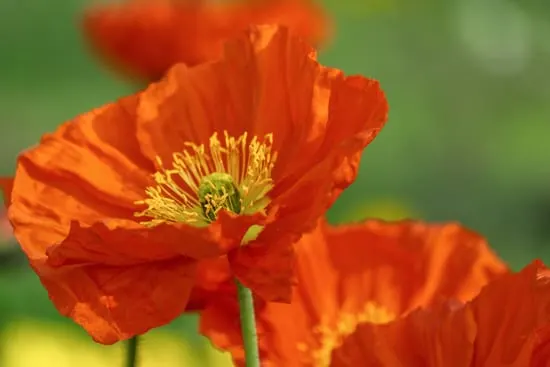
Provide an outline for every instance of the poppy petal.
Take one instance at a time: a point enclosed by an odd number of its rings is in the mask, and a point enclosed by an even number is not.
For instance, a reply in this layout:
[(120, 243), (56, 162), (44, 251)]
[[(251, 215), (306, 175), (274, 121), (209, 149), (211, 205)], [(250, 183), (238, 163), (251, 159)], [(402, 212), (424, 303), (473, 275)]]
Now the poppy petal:
[(15, 235), (26, 253), (44, 253), (49, 246), (59, 243), (67, 236), (72, 219), (89, 225), (107, 218), (114, 218), (133, 221), (134, 212), (138, 209), (134, 201), (140, 199), (149, 179), (153, 165), (141, 154), (136, 137), (135, 128), (135, 112), (138, 96), (131, 96), (92, 111), (62, 125), (52, 134), (45, 135), (40, 144), (21, 154), (18, 161), (9, 210), (9, 217), (15, 228)]
[[(344, 344), (333, 351), (330, 366), (339, 367), (350, 367), (358, 364), (385, 367), (401, 366), (414, 367), (473, 367), (471, 360), (474, 352), (473, 343), (476, 333), (476, 327), (473, 315), (465, 310), (459, 310), (451, 312), (449, 307), (438, 306), (427, 312), (421, 309), (414, 312), (404, 319), (388, 325), (376, 325), (366, 323), (358, 327), (354, 334), (345, 339)], [(428, 350), (427, 345), (434, 349)]]
[(89, 227), (83, 227), (77, 222), (72, 222), (70, 232), (66, 239), (58, 245), (48, 248), (46, 252), (49, 264), (53, 266), (59, 266), (83, 263), (94, 263), (117, 266), (131, 265), (151, 261), (164, 260), (180, 256), (192, 259), (215, 258), (240, 245), (241, 239), (255, 220), (251, 217), (230, 215), (225, 211), (218, 216), (217, 221), (205, 229), (184, 225), (173, 224), (161, 225), (151, 228), (144, 227), (134, 222), (121, 222), (118, 226), (115, 220), (110, 223), (96, 223)]
[(448, 301), (428, 309), (417, 310), (405, 317), (385, 325), (362, 324), (333, 352), (331, 366), (342, 367), (360, 364), (382, 366), (443, 367), (506, 366), (514, 367), (533, 366), (545, 366), (548, 361), (540, 358), (548, 355), (545, 346), (549, 344), (548, 324), (550, 320), (550, 271), (540, 261), (536, 261), (517, 274), (506, 274), (486, 286), (475, 299), (465, 305)]
[(41, 282), (48, 291), (50, 298), (61, 314), (71, 318), (80, 325), (99, 343), (110, 344), (144, 333), (150, 329), (170, 322), (184, 311), (194, 282), (194, 264), (179, 259), (123, 267), (89, 264), (91, 265), (70, 266), (54, 269), (41, 262), (30, 262), (36, 272), (41, 275)]
[(258, 240), (246, 245), (237, 248), (229, 253), (228, 257), (230, 262), (233, 273), (244, 285), (252, 290), (254, 294), (267, 301), (286, 302), (290, 302), (292, 293), (294, 258), (294, 253), (292, 245), (284, 240), (280, 242), (272, 241), (263, 243), (261, 233)]
[(209, 300), (213, 297), (220, 297), (221, 294), (229, 293), (234, 294), (234, 289), (233, 276), (226, 256), (222, 256), (218, 258), (200, 260), (197, 265), (196, 276), (196, 281), (191, 294), (189, 302), (186, 311), (198, 311), (207, 307)]

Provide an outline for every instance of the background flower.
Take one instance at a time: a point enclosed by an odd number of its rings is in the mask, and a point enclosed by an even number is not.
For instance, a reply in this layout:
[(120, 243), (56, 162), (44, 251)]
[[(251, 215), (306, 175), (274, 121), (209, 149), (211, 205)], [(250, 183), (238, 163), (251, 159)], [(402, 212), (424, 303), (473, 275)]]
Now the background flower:
[(134, 75), (147, 79), (158, 79), (175, 63), (184, 63), (190, 66), (219, 58), (222, 54), (224, 42), (254, 24), (281, 24), (287, 26), (310, 42), (318, 45), (328, 33), (325, 15), (317, 4), (309, 0), (274, 0), (221, 2), (199, 1), (165, 1), (149, 0), (147, 1), (127, 1), (122, 4), (115, 4), (96, 6), (86, 11), (83, 20), (83, 29), (90, 43), (99, 53), (125, 73)]
[(4, 209), (0, 209), (0, 242), (6, 242), (11, 241), (13, 237), (13, 233), (11, 225), (7, 216), (6, 210)]

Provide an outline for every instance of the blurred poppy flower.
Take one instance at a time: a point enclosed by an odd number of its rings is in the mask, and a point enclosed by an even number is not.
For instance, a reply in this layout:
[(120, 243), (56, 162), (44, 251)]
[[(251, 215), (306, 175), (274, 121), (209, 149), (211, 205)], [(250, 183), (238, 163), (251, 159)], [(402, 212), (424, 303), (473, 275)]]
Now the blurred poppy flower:
[(6, 242), (12, 239), (13, 238), (13, 234), (11, 226), (8, 219), (6, 210), (4, 209), (0, 209), (0, 242)]
[[(13, 230), (10, 223), (8, 218), (6, 208), (0, 208), (0, 243), (6, 243), (10, 242), (13, 238)], [(0, 177), (0, 187), (4, 187), (8, 190), (3, 191), (4, 199), (5, 204), (10, 200), (8, 194), (11, 190), (11, 186), (13, 183), (13, 179), (8, 177)]]
[(86, 37), (94, 48), (114, 66), (126, 73), (149, 80), (157, 80), (172, 66), (177, 63), (184, 63), (190, 66), (219, 58), (222, 54), (224, 41), (237, 35), (251, 25), (260, 24), (280, 24), (288, 27), (312, 44), (317, 44), (326, 37), (326, 21), (321, 10), (312, 0), (281, 0), (239, 1), (227, 3), (211, 3), (207, 1), (188, 1), (182, 0), (168, 1), (146, 0), (144, 1), (128, 1), (122, 4), (114, 4), (97, 6), (90, 9), (84, 14), (83, 27)]
[[(331, 351), (362, 322), (386, 323), (419, 307), (430, 305), (442, 299), (449, 298), (465, 301), (472, 299), (486, 283), (507, 272), (507, 268), (491, 251), (482, 237), (456, 224), (431, 225), (413, 221), (388, 222), (370, 220), (360, 224), (332, 227), (322, 222), (317, 229), (306, 235), (295, 245), (297, 281), (291, 304), (257, 302), (257, 319), (260, 348), (264, 366), (330, 366)], [(238, 307), (235, 295), (218, 296), (201, 312), (201, 331), (219, 348), (230, 351), (237, 365), (245, 365), (238, 320)], [(355, 359), (350, 366), (375, 366)], [(372, 340), (370, 346), (376, 347), (379, 342)], [(387, 364), (393, 367), (399, 364)]]
[[(100, 343), (114, 343), (170, 321), (186, 309), (195, 280), (197, 261), (227, 255), (231, 273), (260, 297), (269, 300), (288, 301), (291, 293), (293, 255), (292, 242), (311, 229), (340, 193), (355, 179), (362, 150), (375, 137), (387, 119), (387, 102), (377, 82), (360, 76), (345, 77), (340, 71), (318, 65), (314, 51), (284, 28), (265, 26), (252, 28), (227, 45), (223, 60), (190, 68), (182, 64), (175, 66), (163, 80), (144, 91), (86, 113), (60, 126), (55, 133), (44, 136), (39, 145), (20, 155), (7, 210), (16, 237), (59, 311), (78, 322)], [(264, 228), (256, 239), (240, 247), (243, 237), (250, 228)]]
[(447, 302), (413, 312), (406, 317), (385, 325), (375, 325), (367, 323), (358, 326), (333, 353), (331, 366), (338, 367), (363, 365), (392, 367), (398, 365), (414, 367), (480, 367), (499, 366), (522, 367), (547, 367), (550, 356), (550, 272), (540, 261), (536, 261), (517, 274), (508, 274), (486, 286), (476, 298), (469, 303)]

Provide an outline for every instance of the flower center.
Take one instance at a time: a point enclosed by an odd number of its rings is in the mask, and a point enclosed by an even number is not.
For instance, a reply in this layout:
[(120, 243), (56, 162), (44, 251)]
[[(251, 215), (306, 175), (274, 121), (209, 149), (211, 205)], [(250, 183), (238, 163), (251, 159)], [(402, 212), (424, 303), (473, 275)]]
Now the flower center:
[(322, 320), (320, 324), (313, 328), (313, 341), (298, 343), (297, 348), (299, 352), (303, 353), (305, 363), (320, 367), (329, 367), (331, 363), (331, 356), (334, 349), (340, 346), (345, 338), (353, 333), (359, 324), (365, 323), (380, 324), (384, 324), (390, 322), (396, 317), (382, 307), (372, 302), (367, 302), (362, 310), (356, 313), (343, 313), (332, 323), (327, 322)]
[(232, 178), (229, 174), (221, 173), (214, 173), (204, 178), (203, 178), (199, 185), (198, 194), (199, 201), (204, 215), (213, 222), (216, 217), (216, 213), (222, 208), (230, 210), (238, 215), (241, 210), (241, 196), (239, 190), (235, 185)]
[(271, 175), (278, 153), (272, 152), (273, 136), (269, 133), (261, 140), (254, 136), (248, 141), (247, 132), (236, 138), (230, 136), (224, 131), (224, 139), (221, 143), (216, 132), (211, 137), (207, 146), (186, 142), (184, 151), (173, 154), (172, 168), (165, 168), (158, 156), (156, 161), (161, 169), (152, 176), (157, 184), (146, 189), (147, 198), (135, 203), (139, 205), (147, 205), (146, 209), (135, 214), (138, 217), (148, 217), (149, 219), (140, 223), (151, 227), (163, 223), (185, 223), (197, 226), (207, 225), (215, 220), (220, 210), (228, 210), (234, 213), (247, 215), (263, 211), (270, 201), (267, 195), (274, 185)]

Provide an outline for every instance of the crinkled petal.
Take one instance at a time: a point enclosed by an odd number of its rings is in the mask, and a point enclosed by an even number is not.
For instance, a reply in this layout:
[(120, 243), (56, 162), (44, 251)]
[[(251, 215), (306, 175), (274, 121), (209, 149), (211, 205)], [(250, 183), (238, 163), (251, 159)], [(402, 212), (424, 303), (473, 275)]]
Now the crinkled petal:
[[(373, 294), (383, 305), (398, 313), (437, 301), (442, 298), (451, 298), (463, 301), (471, 300), (488, 281), (495, 279), (509, 271), (508, 266), (495, 254), (481, 235), (457, 223), (432, 224), (419, 221), (407, 220), (392, 222), (369, 220), (361, 224), (330, 227), (327, 235), (330, 243), (348, 243), (349, 253), (354, 254), (364, 252), (364, 256), (350, 256), (335, 246), (329, 247), (329, 256), (336, 269), (343, 271), (343, 275), (352, 279), (354, 274), (363, 272), (365, 264), (371, 264), (370, 267), (380, 268), (389, 257), (393, 257), (399, 266), (394, 267), (400, 274), (398, 278), (387, 277), (383, 282), (400, 291), (401, 297), (382, 298), (383, 290)], [(379, 263), (377, 257), (381, 258)]]
[(364, 324), (359, 326), (355, 332), (345, 340), (342, 346), (338, 347), (333, 351), (330, 366), (339, 367), (350, 367), (360, 365), (386, 367), (400, 366), (415, 367), (474, 367), (471, 362), (474, 351), (473, 344), (476, 334), (476, 325), (472, 313), (464, 309), (453, 310), (451, 306), (445, 304), (428, 311), (420, 310), (413, 312), (410, 316), (387, 325)]
[(92, 264), (87, 265), (67, 266), (55, 269), (41, 262), (31, 262), (31, 265), (40, 277), (42, 283), (47, 290), (50, 298), (60, 313), (71, 318), (80, 325), (99, 343), (110, 344), (144, 333), (150, 329), (169, 323), (184, 311), (195, 279), (194, 264), (182, 259), (176, 259), (123, 267)]
[[(283, 148), (278, 150), (278, 159), (274, 174), (275, 186), (270, 195), (272, 202), (270, 208), (276, 219), (264, 229), (266, 235), (277, 237), (282, 233), (289, 236), (289, 241), (293, 242), (305, 232), (312, 230), (318, 218), (324, 214), (341, 192), (355, 180), (363, 149), (375, 138), (386, 122), (388, 113), (388, 104), (378, 82), (359, 76), (346, 77), (338, 70), (321, 66), (317, 63), (315, 52), (306, 45), (293, 39), (289, 34), (278, 32), (267, 38), (265, 34), (255, 40), (252, 47), (264, 47), (256, 62), (257, 78), (263, 82), (262, 97), (257, 104), (258, 113), (266, 117), (255, 126), (260, 135), (274, 126), (280, 125), (274, 135)], [(251, 53), (244, 45), (231, 44), (227, 47), (229, 55)], [(282, 54), (285, 62), (277, 62)], [(289, 121), (285, 125), (279, 121)]]
[(474, 367), (497, 366), (522, 367), (528, 366), (542, 367), (547, 365), (549, 337), (548, 328), (550, 321), (550, 271), (540, 262), (536, 261), (517, 274), (506, 274), (486, 286), (475, 299), (463, 306), (452, 302), (443, 303), (426, 310), (419, 310), (386, 325), (362, 324), (333, 351), (331, 366), (338, 367), (362, 365), (383, 366), (393, 367), (399, 365), (415, 367)]
[(225, 255), (217, 258), (205, 259), (198, 262), (196, 274), (196, 281), (191, 294), (187, 307), (187, 311), (200, 311), (207, 307), (213, 298), (218, 298), (223, 294), (233, 294), (234, 290), (234, 286), (233, 277), (227, 257)]
[(259, 239), (251, 243), (234, 249), (228, 256), (233, 273), (244, 285), (252, 290), (254, 294), (266, 301), (286, 302), (290, 302), (292, 293), (292, 286), (294, 283), (293, 269), (294, 265), (294, 253), (292, 244), (287, 242), (283, 238), (282, 242), (272, 241), (263, 242), (263, 237), (260, 233)]
[(474, 366), (488, 365), (504, 365), (512, 367), (519, 367), (528, 365), (536, 346), (549, 341), (540, 339), (539, 332), (550, 324), (550, 271), (541, 261), (536, 261), (523, 269), (520, 273), (507, 275), (487, 286), (467, 307), (471, 309), (475, 317), (478, 330), (474, 347), (475, 351), (473, 362)]
[(131, 222), (124, 222), (118, 226), (115, 220), (111, 223), (97, 223), (89, 227), (83, 227), (77, 222), (72, 222), (70, 233), (64, 241), (47, 249), (48, 262), (53, 266), (61, 266), (75, 264), (95, 263), (108, 265), (121, 266), (168, 259), (180, 256), (195, 260), (207, 258), (213, 258), (223, 255), (240, 244), (242, 238), (252, 223), (256, 222), (253, 216), (234, 216), (223, 210), (214, 223), (205, 228), (201, 228), (179, 224), (165, 224), (150, 228), (144, 227), (137, 223)]
[(25, 252), (32, 258), (44, 257), (47, 248), (63, 241), (69, 232), (71, 221), (77, 221), (85, 227), (106, 220), (134, 223), (134, 212), (140, 209), (133, 202), (143, 198), (144, 189), (150, 182), (150, 176), (155, 166), (141, 154), (135, 131), (135, 112), (138, 99), (137, 95), (128, 97), (94, 110), (62, 125), (54, 133), (45, 135), (39, 144), (20, 155), (13, 184), (9, 209), (9, 217), (15, 229), (15, 235)]

